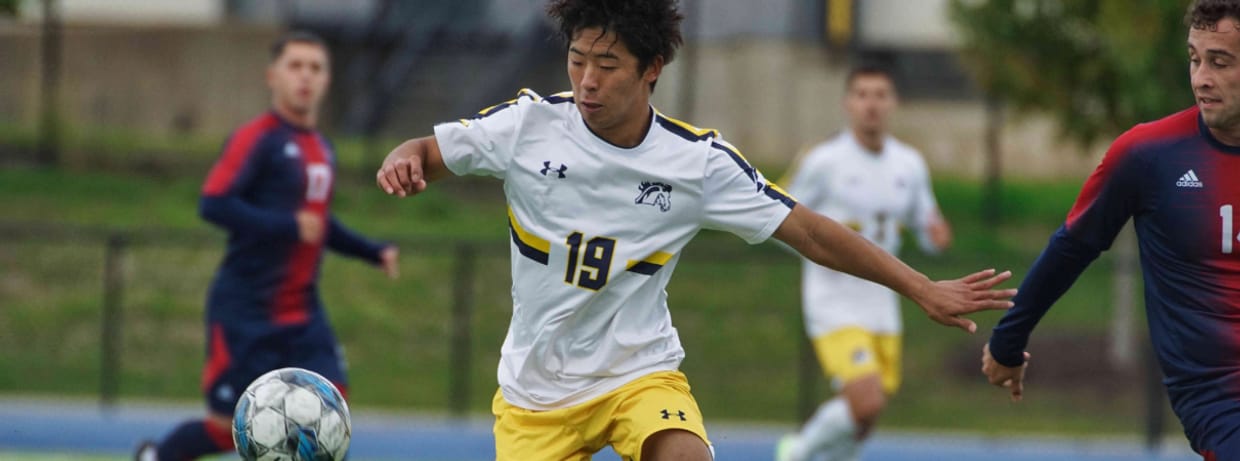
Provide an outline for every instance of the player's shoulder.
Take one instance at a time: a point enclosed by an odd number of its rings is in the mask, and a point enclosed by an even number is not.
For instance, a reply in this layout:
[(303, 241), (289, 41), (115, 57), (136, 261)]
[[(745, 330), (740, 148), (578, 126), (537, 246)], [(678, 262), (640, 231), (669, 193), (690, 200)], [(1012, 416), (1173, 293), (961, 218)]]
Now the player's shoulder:
[(889, 143), (890, 153), (902, 163), (911, 165), (917, 168), (926, 168), (926, 162), (924, 156), (920, 150), (909, 144), (893, 136), (888, 136), (885, 142)]
[(853, 150), (855, 150), (855, 146), (848, 133), (844, 131), (840, 131), (831, 137), (812, 146), (805, 155), (802, 162), (806, 164), (819, 164), (830, 163), (838, 161), (849, 154)]
[(263, 142), (271, 139), (281, 131), (282, 121), (273, 111), (267, 111), (238, 126), (229, 137), (226, 145), (225, 150), (252, 150)]
[(712, 143), (717, 143), (721, 142), (726, 144), (718, 130), (707, 128), (701, 128), (681, 120), (668, 116), (655, 109), (655, 122), (652, 128), (660, 130), (669, 135), (674, 139), (688, 143), (699, 143), (703, 142)]
[(1138, 124), (1127, 130), (1116, 139), (1112, 146), (1113, 151), (1128, 152), (1138, 147), (1152, 145), (1163, 144), (1190, 137), (1197, 136), (1199, 132), (1198, 123), (1199, 109), (1194, 106), (1157, 120)]
[(562, 111), (572, 107), (573, 99), (571, 92), (562, 92), (543, 97), (534, 90), (522, 87), (512, 99), (484, 108), (470, 119), (483, 119), (499, 113), (514, 109), (519, 112), (534, 110), (558, 109)]
[(274, 131), (282, 125), (280, 118), (273, 111), (267, 111), (254, 117), (238, 126), (234, 131), (235, 134), (247, 133), (260, 134), (266, 134)]

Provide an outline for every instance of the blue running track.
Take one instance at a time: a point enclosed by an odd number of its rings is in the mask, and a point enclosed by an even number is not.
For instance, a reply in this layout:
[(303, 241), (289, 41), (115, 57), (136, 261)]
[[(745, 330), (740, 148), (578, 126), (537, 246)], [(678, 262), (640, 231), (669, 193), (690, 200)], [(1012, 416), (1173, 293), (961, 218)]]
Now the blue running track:
[[(0, 452), (46, 452), (117, 456), (127, 456), (138, 440), (161, 436), (181, 420), (199, 415), (201, 410), (193, 407), (126, 404), (107, 410), (91, 404), (25, 399), (0, 399)], [(1076, 460), (1081, 461), (1201, 461), (1187, 449), (1183, 439), (1170, 439), (1161, 453), (1148, 453), (1134, 441), (1098, 441), (1043, 438), (998, 438), (956, 434), (904, 434), (883, 431), (865, 447), (862, 461), (981, 461), (985, 460), (1024, 461)], [(377, 414), (367, 409), (355, 409), (352, 458), (356, 460), (451, 461), (494, 460), (494, 448), (488, 419), (457, 420), (419, 416)], [(774, 445), (784, 428), (724, 424), (708, 427), (720, 461), (771, 460)], [(619, 457), (609, 450), (595, 456), (596, 460), (619, 461)]]

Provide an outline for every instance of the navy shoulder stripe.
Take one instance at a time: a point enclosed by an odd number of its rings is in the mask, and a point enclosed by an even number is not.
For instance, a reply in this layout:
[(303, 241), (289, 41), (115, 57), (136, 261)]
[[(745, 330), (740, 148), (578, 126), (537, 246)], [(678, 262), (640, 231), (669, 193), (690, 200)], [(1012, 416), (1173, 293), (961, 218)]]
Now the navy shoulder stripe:
[(716, 149), (725, 152), (745, 173), (749, 179), (758, 185), (760, 191), (763, 185), (758, 184), (758, 177), (756, 169), (751, 165), (747, 161), (736, 149), (731, 146), (724, 143), (716, 142), (712, 142), (711, 146)]
[(678, 136), (689, 141), (701, 141), (713, 138), (717, 138), (719, 135), (717, 131), (712, 129), (703, 129), (695, 127), (684, 122), (667, 117), (656, 111), (656, 121), (661, 127)]
[(475, 120), (482, 119), (508, 108), (516, 105), (521, 98), (528, 98), (533, 101), (538, 101), (542, 99), (534, 92), (528, 89), (521, 89), (518, 93), (517, 97), (502, 103), (491, 106), (481, 110), (471, 118)]
[(551, 104), (559, 104), (567, 102), (569, 103), (573, 103), (574, 99), (571, 95), (571, 93), (561, 93), (548, 96), (542, 100)]

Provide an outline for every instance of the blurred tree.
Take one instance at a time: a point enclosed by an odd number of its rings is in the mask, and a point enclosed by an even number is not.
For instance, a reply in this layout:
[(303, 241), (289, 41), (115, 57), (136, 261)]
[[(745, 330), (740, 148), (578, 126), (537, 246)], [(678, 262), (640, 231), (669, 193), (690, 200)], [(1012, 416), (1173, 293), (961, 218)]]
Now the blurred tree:
[(1048, 112), (1054, 116), (1065, 138), (1086, 147), (1103, 138), (1110, 138), (1138, 123), (1155, 120), (1194, 103), (1188, 81), (1185, 45), (1187, 31), (1182, 22), (1186, 7), (1186, 0), (951, 0), (951, 16), (961, 36), (964, 62), (987, 94), (1022, 112)]
[[(1156, 120), (1194, 104), (1189, 82), (1186, 48), (1187, 28), (1183, 24), (1187, 0), (951, 0), (951, 17), (960, 33), (963, 60), (991, 101), (997, 101), (1021, 112), (1049, 113), (1056, 119), (1063, 138), (1086, 148), (1115, 136), (1138, 123)], [(1115, 245), (1118, 260), (1114, 276), (1114, 317), (1111, 328), (1111, 362), (1125, 369), (1133, 367), (1137, 351), (1132, 326), (1135, 301), (1131, 295), (1136, 286), (1135, 241), (1129, 228)], [(1152, 364), (1145, 371), (1156, 377), (1145, 384), (1151, 397), (1147, 399), (1146, 440), (1151, 449), (1161, 440), (1164, 399)], [(999, 172), (997, 142), (988, 142), (990, 154), (987, 183), (989, 198), (982, 208), (990, 221), (998, 221)], [(997, 136), (999, 121), (990, 120), (990, 135)], [(1003, 111), (991, 110), (991, 118), (996, 119)]]
[(17, 8), (19, 0), (0, 0), (0, 15), (15, 16), (17, 12)]

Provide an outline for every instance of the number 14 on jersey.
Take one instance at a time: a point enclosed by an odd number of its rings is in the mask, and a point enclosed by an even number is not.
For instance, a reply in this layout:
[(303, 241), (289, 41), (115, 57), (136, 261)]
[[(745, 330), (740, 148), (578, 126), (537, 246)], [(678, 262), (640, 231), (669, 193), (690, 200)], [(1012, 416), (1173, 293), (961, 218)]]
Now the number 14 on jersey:
[(1221, 245), (1223, 254), (1232, 254), (1235, 242), (1240, 240), (1240, 235), (1235, 235), (1234, 222), (1233, 205), (1228, 204), (1220, 207), (1220, 216), (1222, 219)]

